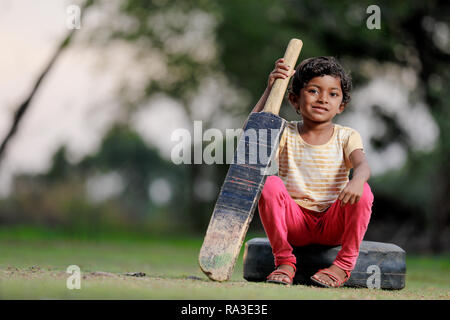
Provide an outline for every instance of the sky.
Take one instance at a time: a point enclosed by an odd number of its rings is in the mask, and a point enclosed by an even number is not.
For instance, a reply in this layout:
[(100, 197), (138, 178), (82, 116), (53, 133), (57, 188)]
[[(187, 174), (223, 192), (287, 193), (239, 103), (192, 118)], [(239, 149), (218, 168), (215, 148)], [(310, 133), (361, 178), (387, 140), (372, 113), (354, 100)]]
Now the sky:
[[(94, 152), (100, 143), (102, 135), (117, 117), (119, 105), (113, 100), (121, 65), (117, 63), (115, 68), (99, 68), (101, 51), (75, 45), (64, 52), (38, 91), (16, 135), (11, 142), (0, 168), (0, 195), (9, 193), (12, 174), (24, 172), (31, 173), (44, 171), (48, 169), (52, 155), (62, 145), (67, 145), (71, 160), (75, 162), (85, 155)], [(0, 63), (0, 136), (4, 137), (11, 124), (13, 113), (31, 89), (38, 75), (48, 62), (58, 44), (69, 31), (65, 23), (69, 17), (65, 9), (74, 1), (49, 0), (43, 1), (9, 1), (1, 0), (0, 5), (0, 49), (2, 53)], [(120, 62), (120, 57), (116, 54), (115, 60)]]
[[(133, 84), (133, 88), (137, 93), (143, 90), (145, 84), (143, 80), (150, 75), (157, 79), (165, 74), (164, 58), (149, 51), (146, 62), (142, 65), (130, 65), (134, 53), (131, 48), (120, 43), (112, 42), (103, 47), (80, 45), (84, 35), (100, 23), (114, 14), (113, 2), (109, 2), (105, 10), (91, 10), (81, 22), (81, 29), (77, 31), (74, 43), (64, 52), (36, 95), (0, 166), (0, 196), (6, 196), (11, 190), (12, 175), (19, 173), (38, 173), (48, 170), (53, 154), (60, 146), (66, 145), (69, 155), (69, 160), (75, 163), (86, 155), (96, 151), (104, 134), (115, 121), (123, 118), (123, 111), (116, 94), (123, 79)], [(4, 137), (11, 124), (13, 114), (32, 87), (37, 76), (49, 60), (58, 44), (69, 31), (67, 24), (69, 17), (67, 8), (78, 1), (60, 0), (33, 1), (29, 0), (0, 0), (0, 140)], [(374, 78), (367, 85), (355, 89), (352, 100), (353, 110), (340, 116), (339, 123), (356, 128), (361, 134), (374, 175), (402, 166), (406, 158), (406, 153), (402, 146), (394, 143), (381, 153), (370, 147), (370, 139), (381, 135), (384, 129), (374, 118), (370, 104), (380, 104), (385, 111), (396, 115), (406, 132), (414, 139), (416, 150), (431, 150), (439, 134), (438, 129), (423, 103), (409, 101), (408, 94), (417, 87), (414, 71), (390, 66), (366, 65)], [(131, 123), (149, 145), (156, 146), (164, 158), (169, 159), (171, 148), (174, 144), (170, 139), (172, 132), (180, 128), (191, 130), (193, 126), (179, 104), (169, 97), (157, 93), (146, 101), (131, 119)], [(229, 86), (226, 79), (218, 75), (214, 78), (206, 79), (193, 102), (194, 119), (201, 120), (207, 118), (213, 109), (233, 97), (238, 100), (240, 95)], [(191, 50), (202, 45), (210, 49), (210, 55), (215, 55), (213, 37), (201, 29), (212, 30), (213, 22), (197, 11), (194, 18), (187, 20), (192, 32), (186, 32), (188, 41), (175, 41), (173, 50), (182, 50), (177, 46), (197, 44)], [(224, 132), (225, 128), (238, 128), (242, 126), (233, 118), (223, 116), (211, 124)], [(158, 194), (158, 185), (162, 191), (168, 188), (161, 179), (149, 187), (149, 194)], [(100, 178), (112, 185), (121, 180), (112, 173)], [(99, 189), (92, 179), (87, 185)], [(130, 26), (128, 21), (122, 27)], [(117, 191), (120, 187), (111, 187)]]

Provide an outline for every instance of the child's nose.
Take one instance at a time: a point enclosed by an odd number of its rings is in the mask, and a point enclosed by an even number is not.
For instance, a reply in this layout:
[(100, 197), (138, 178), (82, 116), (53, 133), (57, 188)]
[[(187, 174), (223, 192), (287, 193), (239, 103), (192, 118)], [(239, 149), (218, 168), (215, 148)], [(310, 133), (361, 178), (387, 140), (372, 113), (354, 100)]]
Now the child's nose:
[(328, 103), (327, 97), (326, 93), (322, 93), (320, 94), (319, 95), (319, 102), (326, 103)]

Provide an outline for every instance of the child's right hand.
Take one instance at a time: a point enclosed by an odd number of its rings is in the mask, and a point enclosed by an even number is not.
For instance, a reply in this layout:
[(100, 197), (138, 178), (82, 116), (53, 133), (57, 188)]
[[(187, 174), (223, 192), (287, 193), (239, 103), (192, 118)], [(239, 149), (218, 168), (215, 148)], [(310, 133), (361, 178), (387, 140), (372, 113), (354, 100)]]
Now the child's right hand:
[(276, 79), (280, 79), (278, 78), (284, 79), (290, 77), (295, 74), (295, 69), (292, 69), (292, 71), (289, 71), (290, 67), (286, 64), (284, 58), (279, 58), (275, 63), (275, 68), (270, 74), (268, 80), (268, 88), (270, 89), (273, 85)]

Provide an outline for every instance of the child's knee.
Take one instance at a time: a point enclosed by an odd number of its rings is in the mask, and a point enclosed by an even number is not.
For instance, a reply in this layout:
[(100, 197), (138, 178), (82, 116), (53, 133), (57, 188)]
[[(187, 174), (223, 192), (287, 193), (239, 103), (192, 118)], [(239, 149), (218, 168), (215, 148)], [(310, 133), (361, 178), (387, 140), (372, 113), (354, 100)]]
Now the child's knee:
[(363, 193), (361, 197), (358, 202), (354, 204), (354, 210), (355, 210), (357, 214), (356, 215), (361, 217), (365, 217), (369, 220), (372, 212), (372, 206), (374, 198), (370, 187), (367, 182), (364, 185)]
[(373, 194), (370, 187), (368, 183), (367, 182), (364, 184), (363, 193), (359, 201), (362, 205), (366, 205), (367, 206), (372, 207), (372, 205), (374, 198)]
[(280, 177), (272, 175), (273, 176), (268, 176), (264, 185), (261, 195), (261, 197), (265, 197), (277, 195), (282, 189), (283, 191), (284, 184)]

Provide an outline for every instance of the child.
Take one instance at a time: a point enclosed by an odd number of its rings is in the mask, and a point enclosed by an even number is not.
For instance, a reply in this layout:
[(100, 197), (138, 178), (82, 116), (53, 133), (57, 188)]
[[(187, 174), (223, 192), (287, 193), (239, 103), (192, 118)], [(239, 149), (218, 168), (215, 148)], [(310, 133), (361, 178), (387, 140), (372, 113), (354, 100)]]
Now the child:
[[(332, 265), (328, 268), (319, 270), (310, 279), (318, 285), (328, 287), (340, 287), (348, 280), (357, 260), (360, 244), (366, 231), (370, 219), (373, 196), (367, 181), (370, 176), (370, 169), (364, 155), (362, 141), (358, 131), (332, 123), (333, 118), (342, 112), (350, 99), (351, 80), (337, 61), (332, 57), (317, 57), (304, 60), (293, 73), (282, 59), (278, 59), (269, 77), (267, 88), (252, 112), (260, 112), (263, 108), (275, 79), (293, 77), (289, 92), (288, 99), (303, 120), (288, 122), (281, 139), (277, 157), (279, 168), (278, 176), (268, 176), (258, 204), (261, 220), (270, 242), (275, 259), (276, 270), (267, 277), (268, 282), (284, 284), (292, 284), (296, 269), (296, 258), (292, 252), (292, 246), (302, 246), (314, 243), (326, 245), (343, 245)], [(353, 177), (349, 181), (348, 174), (353, 167)]]

